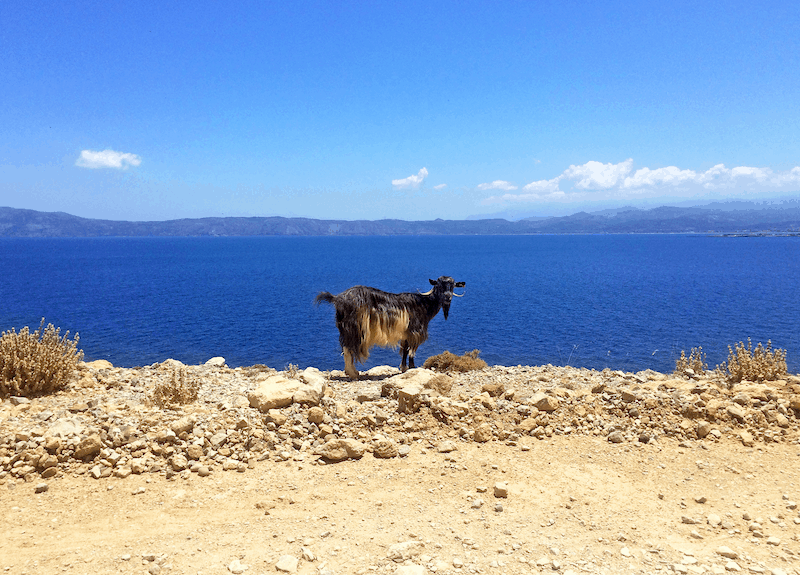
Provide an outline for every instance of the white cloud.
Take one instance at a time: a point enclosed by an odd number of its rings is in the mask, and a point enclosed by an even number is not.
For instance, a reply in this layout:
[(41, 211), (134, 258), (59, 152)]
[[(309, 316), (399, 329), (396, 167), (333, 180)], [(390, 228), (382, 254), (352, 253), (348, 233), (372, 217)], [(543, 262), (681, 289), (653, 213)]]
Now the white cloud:
[(497, 189), (506, 191), (519, 189), (509, 182), (501, 180), (496, 180), (490, 183), (483, 183), (478, 185), (476, 189), (483, 190)]
[(441, 190), (448, 186), (446, 185), (448, 184), (440, 184), (432, 187), (435, 190)]
[(392, 185), (400, 189), (417, 189), (428, 175), (428, 170), (424, 167), (418, 171), (418, 175), (413, 175), (406, 178), (392, 180)]
[(119, 152), (107, 149), (102, 151), (83, 150), (76, 161), (75, 165), (81, 167), (93, 169), (106, 168), (120, 169), (124, 170), (131, 166), (135, 167), (141, 165), (141, 159), (137, 154)]
[(608, 189), (616, 186), (632, 169), (633, 160), (629, 159), (625, 161), (617, 164), (605, 164), (595, 161), (590, 161), (580, 166), (572, 165), (562, 173), (563, 178), (570, 180), (578, 180), (574, 187), (581, 189)]
[[(671, 166), (654, 169), (644, 167), (633, 171), (633, 160), (629, 159), (616, 164), (591, 161), (581, 165), (571, 165), (559, 175), (551, 179), (534, 181), (523, 187), (524, 193), (489, 197), (482, 203), (568, 201), (622, 199), (670, 195), (681, 197), (706, 194), (710, 191), (751, 193), (785, 191), (800, 187), (800, 165), (785, 172), (775, 172), (770, 168), (741, 166), (727, 169), (724, 164), (718, 164), (704, 171), (698, 171)], [(478, 189), (505, 189), (484, 184)]]

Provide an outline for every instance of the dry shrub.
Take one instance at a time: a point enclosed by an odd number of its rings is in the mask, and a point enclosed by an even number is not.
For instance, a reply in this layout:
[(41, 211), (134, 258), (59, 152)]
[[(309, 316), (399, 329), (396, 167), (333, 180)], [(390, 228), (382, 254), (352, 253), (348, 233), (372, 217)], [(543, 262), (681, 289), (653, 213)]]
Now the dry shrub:
[(699, 375), (704, 374), (708, 368), (706, 361), (706, 354), (702, 352), (702, 347), (692, 348), (688, 359), (685, 355), (685, 351), (681, 350), (681, 357), (676, 362), (675, 374), (677, 375), (684, 376), (689, 374), (688, 370), (692, 369), (692, 372)]
[(0, 338), (0, 396), (14, 395), (27, 397), (51, 393), (65, 387), (83, 357), (83, 352), (76, 349), (80, 337), (76, 334), (73, 341), (69, 339), (69, 331), (60, 337), (60, 329), (49, 324), (44, 328), (44, 317), (38, 329), (31, 334), (27, 325), (17, 333), (14, 328), (4, 332)]
[(198, 393), (200, 385), (195, 379), (188, 380), (186, 376), (186, 369), (182, 367), (174, 370), (170, 381), (166, 382), (159, 382), (152, 391), (150, 399), (161, 408), (173, 408), (196, 401), (198, 397)]
[(772, 350), (770, 339), (765, 349), (760, 342), (753, 350), (751, 341), (748, 337), (747, 347), (740, 341), (733, 350), (729, 345), (729, 352), (728, 361), (721, 364), (717, 369), (732, 383), (743, 381), (770, 381), (778, 379), (788, 373), (786, 361), (786, 350), (782, 349)]
[(298, 365), (289, 363), (286, 368), (285, 371), (286, 376), (292, 379), (297, 379), (299, 375), (300, 370)]
[(487, 367), (487, 363), (478, 357), (480, 351), (476, 349), (459, 356), (455, 355), (449, 351), (427, 358), (422, 367), (444, 372), (465, 372), (482, 369)]

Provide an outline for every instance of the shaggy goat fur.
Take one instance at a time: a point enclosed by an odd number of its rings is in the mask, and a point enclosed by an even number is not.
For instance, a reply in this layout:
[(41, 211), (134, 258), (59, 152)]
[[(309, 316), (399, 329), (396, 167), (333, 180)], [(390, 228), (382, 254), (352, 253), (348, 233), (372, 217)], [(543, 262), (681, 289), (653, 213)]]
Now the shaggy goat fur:
[(340, 334), (339, 338), (345, 361), (345, 371), (351, 379), (358, 379), (358, 372), (355, 368), (354, 362), (362, 363), (367, 360), (371, 346), (392, 347), (400, 346), (402, 357), (400, 369), (404, 372), (408, 367), (415, 368), (414, 359), (417, 349), (428, 337), (427, 328), (430, 321), (442, 308), (446, 320), (452, 299), (454, 287), (464, 287), (465, 282), (455, 282), (452, 277), (443, 276), (436, 280), (428, 280), (433, 288), (427, 293), (389, 293), (370, 287), (356, 286), (336, 295), (326, 292), (319, 293), (315, 299), (315, 303), (327, 302), (333, 305), (336, 311), (336, 324)]

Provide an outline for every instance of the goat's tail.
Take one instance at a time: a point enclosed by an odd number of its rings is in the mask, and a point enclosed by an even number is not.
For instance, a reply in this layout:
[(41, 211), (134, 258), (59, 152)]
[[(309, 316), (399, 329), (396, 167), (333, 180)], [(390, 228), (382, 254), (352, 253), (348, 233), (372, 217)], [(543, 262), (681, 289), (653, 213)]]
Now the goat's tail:
[(328, 292), (321, 292), (315, 297), (314, 302), (317, 306), (318, 305), (323, 302), (329, 303), (333, 305), (335, 296)]

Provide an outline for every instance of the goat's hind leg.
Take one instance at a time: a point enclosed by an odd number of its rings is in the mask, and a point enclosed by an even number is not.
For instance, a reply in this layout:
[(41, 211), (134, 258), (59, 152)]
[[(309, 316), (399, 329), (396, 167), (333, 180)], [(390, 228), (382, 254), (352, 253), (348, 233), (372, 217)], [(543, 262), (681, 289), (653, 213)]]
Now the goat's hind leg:
[[(409, 346), (407, 341), (403, 341), (401, 345), (401, 351), (402, 359), (400, 369), (401, 372), (405, 372), (408, 369), (406, 365), (409, 351)], [(413, 368), (413, 358), (411, 361)]]
[(353, 380), (359, 380), (359, 373), (355, 368), (353, 355), (347, 348), (343, 348), (343, 352), (345, 363), (345, 372), (348, 377)]

